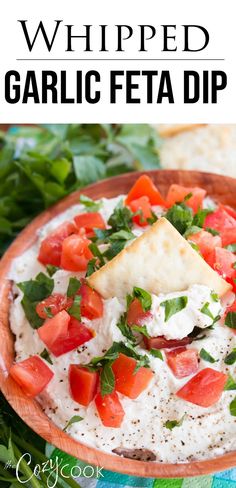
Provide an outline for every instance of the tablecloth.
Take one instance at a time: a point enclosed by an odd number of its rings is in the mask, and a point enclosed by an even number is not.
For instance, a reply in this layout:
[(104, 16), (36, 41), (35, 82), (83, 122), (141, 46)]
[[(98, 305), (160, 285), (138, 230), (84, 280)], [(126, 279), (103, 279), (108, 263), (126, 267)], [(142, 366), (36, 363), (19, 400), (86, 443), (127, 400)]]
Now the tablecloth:
[(56, 449), (52, 453), (52, 457), (58, 456), (62, 464), (68, 464), (68, 475), (71, 467), (76, 465), (80, 467), (82, 472), (84, 472), (86, 476), (81, 476), (76, 479), (81, 487), (82, 488), (153, 488), (236, 488), (236, 468), (222, 472), (216, 473), (213, 475), (203, 476), (191, 478), (161, 479), (135, 477), (108, 471), (104, 469), (101, 472), (101, 476), (98, 476), (95, 468), (94, 473), (91, 477), (92, 469), (85, 470), (86, 464)]

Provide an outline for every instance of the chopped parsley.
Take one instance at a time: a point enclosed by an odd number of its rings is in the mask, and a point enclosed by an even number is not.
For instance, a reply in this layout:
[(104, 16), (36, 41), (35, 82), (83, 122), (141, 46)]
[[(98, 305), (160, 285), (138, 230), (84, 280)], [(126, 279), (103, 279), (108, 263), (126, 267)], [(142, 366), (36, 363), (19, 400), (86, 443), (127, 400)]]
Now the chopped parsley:
[(132, 216), (133, 215), (131, 211), (128, 207), (123, 205), (123, 201), (121, 200), (115, 208), (112, 214), (108, 219), (108, 223), (111, 227), (113, 232), (117, 232), (121, 230), (124, 230), (129, 231), (133, 225)]
[(81, 282), (75, 277), (70, 277), (69, 284), (67, 290), (67, 296), (69, 297), (73, 297), (77, 292), (79, 290), (81, 286)]
[(145, 312), (150, 310), (152, 305), (152, 298), (150, 293), (139, 287), (134, 287), (133, 290), (133, 296), (139, 300), (141, 304), (142, 308)]
[(230, 412), (232, 416), (236, 416), (236, 396), (231, 402), (229, 406)]
[(162, 352), (158, 349), (151, 349), (148, 351), (153, 357), (158, 358), (163, 361), (163, 357)]
[(188, 301), (188, 297), (186, 296), (181, 296), (179, 297), (178, 297), (161, 302), (160, 305), (165, 308), (165, 322), (169, 320), (173, 315), (179, 312), (187, 306)]
[(167, 420), (164, 424), (164, 425), (167, 429), (172, 430), (173, 428), (182, 426), (183, 422), (185, 418), (185, 415), (183, 415), (179, 421), (177, 420)]
[(68, 313), (75, 318), (80, 321), (81, 319), (81, 311), (80, 307), (81, 299), (82, 297), (80, 295), (76, 295), (74, 298), (74, 301), (72, 305), (68, 310)]
[(74, 415), (68, 422), (64, 428), (63, 430), (66, 431), (67, 429), (68, 428), (73, 424), (81, 421), (84, 420), (81, 416), (77, 415)]
[(36, 311), (36, 307), (38, 303), (42, 301), (46, 298), (51, 295), (54, 287), (54, 280), (42, 273), (39, 273), (34, 280), (32, 278), (31, 280), (19, 283), (17, 285), (24, 295), (21, 302), (23, 308), (27, 319), (32, 327), (32, 328), (36, 329), (40, 327), (43, 323), (43, 319), (39, 317)]
[(209, 353), (203, 348), (201, 349), (199, 354), (201, 359), (203, 359), (203, 360), (208, 362), (213, 363), (217, 362), (219, 360), (217, 360)]
[(50, 264), (46, 266), (46, 269), (49, 276), (52, 277), (59, 269), (60, 271), (60, 268), (56, 266), (50, 265)]
[(141, 333), (143, 335), (148, 338), (150, 337), (148, 333), (146, 325), (141, 326), (137, 325), (133, 325), (132, 328), (134, 330), (137, 332)]
[(229, 328), (236, 329), (236, 312), (228, 312), (225, 319), (225, 325), (229, 327)]
[(229, 365), (233, 365), (236, 361), (236, 348), (232, 348), (234, 349), (225, 357), (224, 362), (225, 364)]
[(79, 199), (80, 203), (84, 205), (86, 208), (88, 212), (96, 212), (101, 208), (102, 204), (100, 201), (96, 202), (87, 196), (83, 194), (81, 194)]
[(212, 313), (209, 308), (210, 303), (208, 302), (206, 302), (202, 307), (200, 310), (200, 312), (206, 315), (212, 319), (213, 321), (214, 319), (214, 317)]
[(179, 203), (181, 204), (176, 204), (171, 207), (167, 212), (165, 216), (174, 227), (183, 235), (192, 224), (193, 217), (192, 210), (183, 203)]
[(46, 348), (40, 353), (40, 357), (44, 359), (50, 364), (51, 364), (52, 366), (53, 362)]
[(228, 377), (228, 379), (225, 385), (224, 390), (227, 391), (235, 390), (236, 388), (236, 383), (230, 374)]
[(236, 243), (232, 243), (234, 244), (230, 244), (224, 247), (226, 248), (226, 249), (234, 253), (236, 253)]

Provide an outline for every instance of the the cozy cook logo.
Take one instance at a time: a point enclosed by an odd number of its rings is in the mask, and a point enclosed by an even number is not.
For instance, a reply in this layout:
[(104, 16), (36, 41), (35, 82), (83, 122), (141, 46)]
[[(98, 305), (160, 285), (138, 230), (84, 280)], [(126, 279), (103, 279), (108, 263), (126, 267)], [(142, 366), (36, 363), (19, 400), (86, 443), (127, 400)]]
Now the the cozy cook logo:
[(7, 462), (5, 466), (6, 469), (13, 468), (16, 470), (16, 477), (19, 483), (23, 485), (28, 485), (31, 481), (32, 477), (35, 476), (39, 479), (41, 474), (47, 474), (47, 488), (56, 488), (60, 478), (65, 480), (70, 479), (76, 479), (82, 476), (83, 477), (88, 479), (91, 478), (102, 478), (104, 477), (102, 472), (104, 468), (100, 467), (96, 467), (91, 465), (86, 465), (81, 468), (81, 467), (76, 464), (72, 465), (65, 462), (57, 456), (54, 458), (40, 464), (36, 464), (32, 469), (32, 473), (29, 477), (22, 480), (21, 471), (21, 463), (25, 463), (29, 466), (32, 466), (33, 461), (30, 453), (24, 453), (18, 461), (14, 467), (11, 461)]
[[(95, 25), (79, 25), (67, 24), (61, 19), (48, 22), (41, 20), (36, 24), (29, 19), (17, 19), (17, 34), (24, 37), (24, 55), (16, 60), (27, 62), (27, 70), (11, 69), (5, 73), (5, 100), (8, 104), (27, 103), (42, 104), (50, 103), (57, 104), (98, 104), (106, 95), (109, 104), (117, 104), (121, 102), (127, 104), (150, 104), (175, 103), (174, 75), (170, 69), (161, 69), (161, 62), (182, 61), (207, 61), (207, 49), (211, 40), (209, 31), (205, 26), (188, 24), (184, 25), (157, 25), (147, 24), (133, 25), (125, 24), (109, 25), (105, 24)], [(183, 69), (182, 103), (187, 104), (206, 103), (217, 104), (220, 93), (227, 87), (227, 75), (225, 71), (217, 69)], [(123, 69), (109, 69), (109, 80), (106, 80), (106, 90), (103, 89), (102, 78), (105, 74), (100, 70), (93, 67), (97, 61), (109, 61), (112, 68), (117, 60)], [(88, 69), (76, 69), (69, 64), (67, 70), (58, 68), (67, 59), (79, 62), (87, 61)], [(133, 61), (140, 61), (144, 69), (127, 69), (127, 60), (134, 67)], [(45, 62), (45, 68), (39, 71), (31, 68), (31, 62)], [(67, 78), (68, 72), (73, 70), (74, 88)], [(202, 57), (204, 52), (205, 58), (196, 58), (196, 54)], [(222, 61), (219, 59), (209, 59), (209, 61)], [(148, 61), (148, 68), (146, 69), (145, 61)], [(47, 61), (51, 62), (49, 70), (48, 65)], [(54, 60), (61, 64), (53, 64)]]

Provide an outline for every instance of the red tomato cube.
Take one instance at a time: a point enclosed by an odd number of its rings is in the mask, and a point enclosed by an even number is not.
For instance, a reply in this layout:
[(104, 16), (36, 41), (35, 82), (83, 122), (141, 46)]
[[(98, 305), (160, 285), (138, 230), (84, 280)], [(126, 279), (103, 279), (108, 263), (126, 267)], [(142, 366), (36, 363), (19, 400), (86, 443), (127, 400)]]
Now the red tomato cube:
[(176, 394), (180, 398), (187, 401), (200, 406), (205, 407), (209, 407), (215, 404), (220, 398), (223, 391), (228, 378), (226, 374), (217, 371), (211, 368), (205, 368), (198, 373), (185, 384)]
[(52, 318), (47, 320), (37, 331), (40, 338), (44, 343), (49, 350), (51, 352), (57, 357), (66, 353), (78, 347), (93, 338), (94, 336), (93, 332), (90, 329), (73, 317), (71, 317), (64, 309)]
[(233, 267), (234, 262), (235, 264), (236, 259), (235, 255), (233, 253), (226, 249), (219, 247), (217, 247), (209, 253), (205, 259), (206, 259), (207, 263), (225, 279), (228, 281), (229, 280), (233, 280), (236, 275), (236, 271)]
[(134, 299), (129, 306), (128, 312), (127, 315), (127, 322), (129, 326), (135, 325), (139, 325), (140, 326), (145, 325), (145, 323), (148, 319), (152, 318), (152, 313), (149, 311), (145, 312), (143, 309), (139, 299), (138, 298), (134, 298)]
[(139, 198), (144, 196), (148, 197), (151, 205), (155, 205), (166, 206), (166, 203), (164, 199), (155, 185), (150, 177), (146, 175), (141, 175), (136, 181), (133, 186), (129, 192), (125, 202), (127, 206), (128, 205), (129, 205), (131, 201), (139, 199)]
[(100, 392), (96, 394), (95, 401), (96, 407), (100, 418), (104, 426), (108, 427), (119, 428), (123, 420), (125, 413), (121, 403), (117, 394), (114, 390), (113, 393), (102, 396)]
[(69, 380), (71, 395), (74, 401), (84, 406), (88, 406), (94, 398), (97, 391), (99, 380), (99, 372), (90, 371), (82, 366), (74, 364), (71, 364), (69, 370)]
[(202, 230), (198, 232), (188, 236), (188, 240), (194, 243), (198, 246), (200, 252), (204, 259), (215, 247), (222, 247), (222, 243), (221, 238), (220, 236), (214, 236), (210, 233), (206, 231)]
[(103, 301), (100, 294), (94, 290), (89, 286), (85, 283), (84, 282), (77, 293), (82, 296), (80, 305), (81, 309), (81, 315), (91, 320), (99, 318), (103, 316)]
[(183, 202), (185, 197), (191, 192), (192, 196), (184, 202), (192, 209), (195, 214), (199, 208), (202, 208), (203, 200), (206, 194), (206, 190), (202, 189), (198, 187), (190, 187), (188, 188), (181, 185), (176, 184), (172, 184), (169, 189), (166, 200), (169, 207), (173, 206), (174, 204), (179, 202)]
[(182, 378), (190, 375), (194, 373), (198, 370), (198, 352), (194, 349), (187, 349), (184, 347), (180, 347), (167, 352), (166, 351), (166, 356), (168, 365), (172, 371), (174, 375), (178, 378)]
[(204, 228), (208, 227), (217, 230), (220, 234), (222, 241), (222, 245), (225, 246), (236, 242), (236, 222), (235, 218), (226, 211), (224, 207), (221, 206), (215, 211), (207, 216), (204, 223)]
[(74, 218), (75, 223), (78, 228), (84, 228), (86, 232), (87, 237), (92, 237), (95, 235), (93, 229), (96, 228), (101, 229), (105, 229), (106, 225), (100, 213), (96, 212), (88, 212), (86, 213), (80, 214)]
[(230, 206), (229, 205), (225, 205), (221, 204), (220, 203), (219, 208), (224, 210), (225, 211), (232, 217), (236, 220), (236, 210)]
[(117, 359), (113, 363), (112, 367), (115, 377), (115, 389), (119, 392), (128, 397), (134, 399), (138, 397), (142, 392), (142, 391), (146, 389), (154, 375), (150, 368), (140, 367), (137, 372), (134, 372), (137, 364), (136, 360), (121, 353)]
[(13, 379), (17, 382), (24, 392), (26, 396), (30, 397), (34, 397), (40, 393), (47, 385), (51, 380), (54, 375), (50, 368), (46, 365), (44, 361), (36, 355), (32, 356), (27, 359), (12, 365), (9, 372)]
[(92, 242), (84, 235), (79, 235), (73, 234), (65, 239), (63, 242), (62, 247), (61, 261), (60, 266), (65, 270), (77, 272), (86, 270), (89, 260), (93, 258), (93, 255), (88, 246)]
[(54, 315), (58, 314), (59, 312), (63, 310), (67, 310), (72, 306), (73, 302), (73, 298), (57, 293), (55, 293), (37, 304), (36, 309), (37, 314), (43, 319), (48, 319), (47, 308), (51, 314)]
[(133, 222), (140, 226), (144, 226), (148, 225), (148, 219), (152, 217), (152, 214), (151, 205), (148, 197), (144, 196), (136, 200), (132, 200), (129, 204), (129, 206), (133, 213), (139, 212), (141, 213), (132, 217)]
[(48, 236), (43, 240), (40, 247), (38, 259), (42, 264), (46, 265), (50, 264), (56, 266), (60, 266), (62, 248), (62, 244), (63, 240), (75, 232), (76, 232), (76, 228), (74, 224), (69, 222), (65, 222), (58, 227), (58, 229)]

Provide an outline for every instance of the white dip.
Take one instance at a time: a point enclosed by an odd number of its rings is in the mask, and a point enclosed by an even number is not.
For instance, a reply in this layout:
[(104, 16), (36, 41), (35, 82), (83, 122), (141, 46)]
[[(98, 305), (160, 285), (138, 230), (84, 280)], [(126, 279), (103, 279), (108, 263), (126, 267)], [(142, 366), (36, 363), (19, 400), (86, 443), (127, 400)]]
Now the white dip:
[[(102, 425), (93, 403), (86, 409), (71, 399), (68, 382), (68, 368), (71, 363), (88, 363), (93, 356), (103, 355), (113, 342), (125, 340), (116, 324), (120, 316), (125, 310), (125, 305), (115, 298), (104, 301), (104, 317), (92, 322), (84, 319), (96, 332), (96, 337), (80, 348), (56, 358), (51, 354), (53, 362), (51, 368), (55, 373), (53, 378), (39, 399), (45, 412), (59, 427), (64, 428), (71, 417), (76, 414), (82, 416), (84, 420), (71, 426), (68, 430), (71, 436), (89, 445), (110, 453), (116, 447), (149, 449), (155, 453), (158, 461), (171, 463), (210, 458), (222, 454), (235, 448), (236, 420), (230, 413), (229, 404), (235, 396), (235, 391), (224, 391), (221, 398), (214, 406), (207, 408), (200, 407), (177, 398), (174, 393), (191, 378), (177, 379), (172, 373), (166, 362), (152, 356), (140, 347), (138, 352), (150, 355), (150, 363), (155, 376), (149, 386), (135, 401), (118, 394), (126, 414), (120, 429), (107, 428)], [(184, 292), (154, 297), (152, 305), (153, 321), (147, 321), (147, 330), (151, 336), (163, 335), (168, 339), (183, 338), (197, 326), (203, 329), (211, 324), (212, 319), (199, 311), (205, 303), (209, 301), (209, 308), (214, 318), (220, 311), (222, 306), (211, 298), (211, 291), (207, 287), (196, 284)], [(224, 362), (224, 358), (236, 345), (236, 337), (230, 329), (217, 322), (214, 329), (203, 331), (206, 336), (203, 340), (195, 341), (189, 346), (198, 349), (205, 348), (217, 361), (213, 365), (201, 359), (199, 369), (210, 367), (223, 372), (230, 373), (235, 379), (235, 365), (227, 366)], [(12, 303), (10, 317), (11, 327), (16, 337), (15, 347), (17, 362), (35, 354), (39, 354), (46, 348), (26, 319), (21, 304), (22, 294), (15, 285), (14, 290), (18, 296)], [(16, 283), (35, 277), (38, 272), (46, 270), (37, 260), (38, 247), (41, 240), (61, 223), (84, 211), (83, 205), (76, 205), (53, 220), (40, 231), (38, 243), (14, 262), (10, 276)], [(187, 307), (164, 322), (164, 308), (159, 304), (165, 300), (184, 295), (188, 297)], [(54, 292), (66, 293), (69, 277), (77, 274), (59, 270), (53, 277), (55, 282)], [(100, 211), (106, 220), (121, 197), (110, 200), (103, 199), (103, 205)], [(182, 426), (169, 430), (163, 424), (168, 420), (179, 420), (185, 413), (185, 418)], [(144, 230), (136, 226), (134, 233), (138, 235)], [(156, 213), (160, 213), (160, 208), (155, 208)]]

